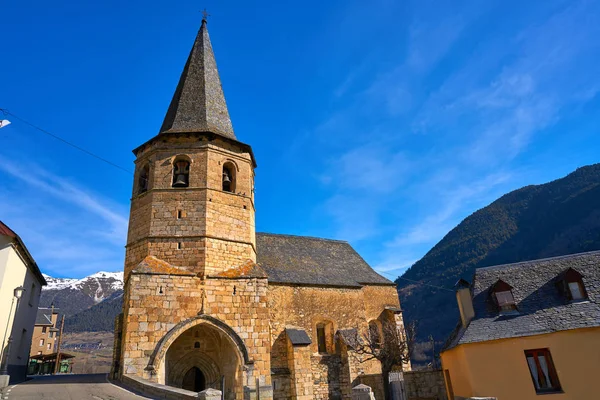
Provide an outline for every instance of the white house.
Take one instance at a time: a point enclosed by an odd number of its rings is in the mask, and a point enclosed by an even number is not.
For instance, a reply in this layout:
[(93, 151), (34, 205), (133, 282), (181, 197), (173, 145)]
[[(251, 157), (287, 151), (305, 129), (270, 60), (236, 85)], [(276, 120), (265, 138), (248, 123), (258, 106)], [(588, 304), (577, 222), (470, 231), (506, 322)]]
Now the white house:
[(41, 290), (41, 288), (46, 282), (33, 258), (18, 235), (0, 220), (0, 355), (0, 389), (11, 383), (25, 380), (28, 363), (31, 342)]

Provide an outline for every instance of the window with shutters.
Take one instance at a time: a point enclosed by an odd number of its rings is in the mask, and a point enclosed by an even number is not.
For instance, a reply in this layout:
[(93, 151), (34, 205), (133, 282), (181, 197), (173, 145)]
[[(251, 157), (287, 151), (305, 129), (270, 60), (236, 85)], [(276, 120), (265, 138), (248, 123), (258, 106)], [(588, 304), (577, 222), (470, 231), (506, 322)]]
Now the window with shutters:
[(526, 350), (525, 355), (528, 366), (535, 389), (538, 394), (557, 392), (561, 392), (561, 388), (556, 371), (549, 349), (536, 349), (534, 350)]

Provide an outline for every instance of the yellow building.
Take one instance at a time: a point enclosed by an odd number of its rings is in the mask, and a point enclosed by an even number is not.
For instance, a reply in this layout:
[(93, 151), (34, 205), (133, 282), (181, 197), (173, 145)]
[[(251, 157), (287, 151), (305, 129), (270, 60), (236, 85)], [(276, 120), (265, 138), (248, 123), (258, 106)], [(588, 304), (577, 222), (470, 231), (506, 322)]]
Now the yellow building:
[(0, 339), (0, 389), (11, 383), (23, 381), (26, 377), (28, 357), (33, 330), (41, 289), (46, 282), (35, 261), (18, 235), (0, 220), (0, 330), (1, 334)]
[(462, 320), (449, 338), (441, 354), (446, 383), (450, 399), (490, 396), (502, 400), (522, 400), (537, 399), (541, 394), (552, 400), (587, 400), (599, 398), (595, 382), (600, 373), (600, 252), (585, 253), (477, 269), (472, 285), (461, 279), (457, 284), (457, 299)]

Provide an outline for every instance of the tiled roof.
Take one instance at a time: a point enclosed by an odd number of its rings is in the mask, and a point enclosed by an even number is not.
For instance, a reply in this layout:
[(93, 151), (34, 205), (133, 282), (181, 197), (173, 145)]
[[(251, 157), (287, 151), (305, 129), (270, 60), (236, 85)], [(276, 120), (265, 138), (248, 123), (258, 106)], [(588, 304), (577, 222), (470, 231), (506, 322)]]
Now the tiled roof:
[[(591, 252), (476, 269), (472, 291), (475, 316), (466, 329), (457, 327), (447, 342), (447, 348), (461, 344), (534, 335), (566, 330), (600, 326), (600, 251)], [(588, 296), (587, 301), (569, 301), (557, 285), (557, 281), (568, 268), (572, 268), (581, 273)], [(489, 289), (500, 279), (513, 287), (512, 291), (519, 312), (512, 315), (499, 315), (497, 307), (492, 301)]]
[(159, 133), (212, 132), (224, 136), (230, 139), (236, 139), (228, 111), (216, 63), (205, 20), (203, 20), (201, 26), (182, 73), (177, 87)]
[(341, 241), (299, 236), (256, 233), (257, 251), (257, 262), (265, 270), (268, 275), (269, 282), (306, 285), (356, 287), (360, 287), (366, 284), (387, 285), (393, 285), (392, 282), (376, 273), (354, 249), (347, 242)]

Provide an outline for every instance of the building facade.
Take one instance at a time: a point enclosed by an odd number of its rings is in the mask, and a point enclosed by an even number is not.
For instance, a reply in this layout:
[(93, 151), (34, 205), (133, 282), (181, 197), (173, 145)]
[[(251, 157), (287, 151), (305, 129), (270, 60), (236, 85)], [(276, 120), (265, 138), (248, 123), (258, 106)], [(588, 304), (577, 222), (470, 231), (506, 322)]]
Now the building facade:
[(136, 162), (125, 264), (124, 308), (116, 323), (113, 375), (124, 380), (129, 377), (197, 392), (207, 388), (221, 389), (226, 399), (256, 398), (259, 392), (261, 399), (309, 399), (350, 398), (352, 387), (361, 382), (373, 387), (383, 399), (380, 362), (357, 355), (345, 339), (349, 332), (365, 332), (381, 323), (393, 324), (397, 332), (403, 333), (402, 316), (395, 285), (375, 272), (347, 242), (297, 236), (256, 233), (254, 186), (256, 162), (251, 147), (239, 141), (233, 131), (206, 25), (203, 20), (159, 134), (134, 150)]
[(58, 315), (59, 309), (53, 307), (51, 308), (38, 308), (32, 338), (30, 352), (30, 356), (52, 354), (55, 350), (55, 344), (58, 339), (59, 330), (56, 326), (58, 319)]
[[(28, 251), (20, 237), (6, 225), (0, 221), (0, 305), (0, 328), (1, 352), (0, 359), (1, 365), (0, 370), (7, 372), (0, 377), (0, 386), (5, 385), (9, 382), (16, 382), (24, 380), (26, 376), (29, 354), (38, 304), (42, 286), (47, 284), (35, 261)], [(20, 299), (16, 295), (20, 288), (22, 290)]]
[(591, 252), (477, 269), (472, 286), (462, 280), (458, 282), (457, 297), (461, 319), (441, 354), (441, 358), (450, 399), (468, 397), (494, 397), (500, 400), (533, 400), (544, 394), (556, 400), (582, 400), (596, 397), (595, 379), (600, 372), (600, 273), (600, 252)]

